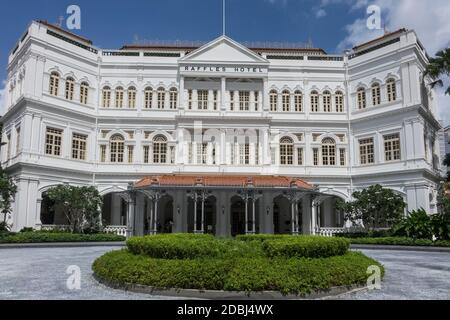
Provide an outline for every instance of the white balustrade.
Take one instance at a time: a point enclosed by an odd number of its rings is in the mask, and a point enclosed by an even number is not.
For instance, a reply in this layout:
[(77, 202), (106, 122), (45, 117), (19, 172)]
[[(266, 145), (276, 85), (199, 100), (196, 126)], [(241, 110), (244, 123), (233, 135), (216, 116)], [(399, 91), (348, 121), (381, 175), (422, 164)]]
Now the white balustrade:
[(106, 233), (108, 233), (115, 234), (121, 236), (127, 236), (127, 232), (128, 230), (127, 226), (105, 226), (104, 230), (102, 230)]
[(317, 230), (317, 234), (321, 236), (328, 237), (332, 237), (336, 235), (337, 234), (341, 234), (345, 232), (345, 229), (343, 228), (318, 228)]

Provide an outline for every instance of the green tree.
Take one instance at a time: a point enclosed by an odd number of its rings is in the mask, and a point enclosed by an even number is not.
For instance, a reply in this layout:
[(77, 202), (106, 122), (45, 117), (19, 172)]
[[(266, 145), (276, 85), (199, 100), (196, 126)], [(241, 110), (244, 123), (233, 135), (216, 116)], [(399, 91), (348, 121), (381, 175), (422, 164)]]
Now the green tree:
[(101, 224), (101, 208), (103, 201), (98, 191), (95, 187), (77, 187), (66, 185), (62, 185), (49, 189), (47, 194), (50, 200), (54, 201), (54, 206), (63, 212), (67, 220), (71, 233), (82, 233), (95, 232), (99, 231)]
[(436, 237), (440, 240), (450, 240), (450, 196), (447, 192), (448, 188), (448, 184), (443, 183), (440, 187), (438, 194), (437, 200), (438, 208), (438, 214), (433, 215), (432, 218), (433, 232)]
[(8, 231), (9, 227), (7, 224), (7, 220), (8, 216), (11, 212), (11, 204), (17, 191), (17, 187), (11, 177), (9, 177), (7, 173), (0, 167), (0, 209), (3, 216), (3, 220), (0, 224), (0, 231)]
[(390, 189), (383, 188), (381, 185), (375, 185), (361, 191), (355, 192), (352, 195), (355, 200), (347, 203), (341, 202), (338, 205), (338, 209), (343, 210), (345, 213), (346, 218), (352, 222), (354, 226), (361, 226), (361, 222), (366, 230), (371, 231), (378, 228), (384, 228), (391, 227), (397, 223), (404, 216), (404, 212), (406, 205), (402, 197)]
[[(426, 69), (425, 74), (431, 77), (433, 81), (430, 85), (434, 88), (436, 85), (443, 86), (443, 82), (442, 77), (450, 77), (450, 47), (443, 50), (436, 53), (436, 57), (429, 59), (429, 64)], [(446, 90), (446, 94), (450, 95), (450, 86)]]

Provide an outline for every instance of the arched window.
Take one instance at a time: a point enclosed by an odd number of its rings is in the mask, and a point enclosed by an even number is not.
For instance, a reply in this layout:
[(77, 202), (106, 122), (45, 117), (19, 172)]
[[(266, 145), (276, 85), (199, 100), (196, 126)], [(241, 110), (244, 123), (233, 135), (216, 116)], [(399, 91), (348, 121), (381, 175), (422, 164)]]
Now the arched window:
[(144, 93), (144, 104), (145, 109), (150, 109), (152, 108), (153, 96), (153, 89), (150, 87), (146, 87)]
[(288, 90), (284, 90), (282, 93), (282, 111), (285, 112), (289, 112), (290, 110), (290, 92)]
[(288, 137), (285, 137), (280, 140), (280, 164), (283, 165), (293, 165), (294, 161), (293, 160), (293, 154), (294, 144), (292, 139)]
[(49, 94), (54, 96), (58, 96), (59, 84), (59, 74), (56, 72), (52, 72), (50, 76), (49, 89)]
[(162, 164), (167, 162), (167, 140), (164, 136), (161, 135), (157, 136), (153, 139), (153, 162), (158, 164)]
[(319, 96), (318, 92), (314, 90), (314, 91), (311, 92), (311, 112), (319, 112)]
[(172, 88), (171, 90), (170, 88), (170, 106), (169, 104), (170, 109), (175, 109), (177, 108), (178, 98), (178, 92), (176, 88)]
[(331, 138), (327, 138), (322, 141), (322, 164), (325, 166), (335, 166), (336, 164), (336, 145), (335, 141)]
[(72, 77), (68, 77), (66, 80), (65, 91), (65, 98), (69, 100), (73, 100), (74, 93), (74, 89), (75, 81)]
[(165, 89), (162, 87), (161, 86), (158, 90), (158, 102), (157, 100), (158, 105), (158, 109), (164, 109), (165, 107)]
[(342, 92), (341, 91), (337, 91), (335, 95), (336, 112), (340, 113), (344, 112), (344, 96)]
[(105, 86), (102, 91), (102, 107), (105, 108), (109, 108), (111, 105), (111, 89), (109, 86)]
[(118, 87), (117, 89), (116, 87), (115, 107), (118, 108), (123, 108), (124, 95), (124, 91), (123, 87)]
[(303, 96), (301, 91), (295, 91), (294, 96), (294, 104), (295, 112), (303, 112)]
[(270, 111), (275, 112), (276, 112), (278, 108), (277, 109), (278, 99), (278, 94), (276, 90), (272, 90), (270, 93)]
[(381, 104), (381, 88), (379, 84), (378, 83), (374, 83), (372, 86), (372, 102), (373, 106), (376, 106)]
[(359, 88), (357, 91), (357, 99), (358, 109), (365, 109), (366, 107), (366, 93), (364, 88)]
[(387, 92), (388, 100), (389, 102), (396, 101), (397, 97), (396, 84), (395, 79), (390, 78), (390, 79), (387, 80)]
[(89, 85), (87, 82), (82, 82), (80, 86), (80, 103), (85, 104), (89, 103), (88, 102), (88, 99)]
[(324, 91), (323, 94), (323, 104), (324, 112), (332, 112), (331, 103), (331, 95), (330, 91)]
[(124, 161), (124, 138), (120, 135), (115, 135), (111, 137), (110, 142), (110, 162), (115, 163), (123, 163)]
[(128, 88), (128, 108), (133, 109), (137, 108), (136, 107), (136, 88), (132, 86)]

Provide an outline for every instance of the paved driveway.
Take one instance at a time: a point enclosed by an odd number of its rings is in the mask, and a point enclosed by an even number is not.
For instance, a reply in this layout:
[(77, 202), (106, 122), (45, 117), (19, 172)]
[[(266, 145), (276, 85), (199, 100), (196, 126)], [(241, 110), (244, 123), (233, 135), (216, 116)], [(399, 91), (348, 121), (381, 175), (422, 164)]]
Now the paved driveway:
[[(162, 297), (130, 293), (110, 289), (97, 283), (92, 276), (91, 265), (95, 258), (109, 251), (118, 249), (110, 247), (89, 247), (85, 248), (52, 248), (0, 249), (0, 299), (104, 299), (108, 300), (121, 299), (167, 299)], [(450, 299), (450, 253), (435, 253), (400, 251), (365, 250), (364, 253), (376, 259), (385, 265), (387, 272), (385, 280), (382, 285), (382, 291), (361, 292), (340, 296), (339, 299)], [(79, 266), (81, 270), (81, 290), (69, 290), (66, 285), (66, 281), (70, 275), (66, 273), (67, 268), (73, 265)]]

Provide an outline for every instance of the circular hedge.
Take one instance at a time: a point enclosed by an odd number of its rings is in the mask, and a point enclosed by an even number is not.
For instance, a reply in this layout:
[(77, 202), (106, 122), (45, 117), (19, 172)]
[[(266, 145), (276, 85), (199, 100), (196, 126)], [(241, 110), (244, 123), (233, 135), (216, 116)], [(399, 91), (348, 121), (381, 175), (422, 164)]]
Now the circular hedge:
[[(383, 266), (360, 253), (348, 252), (348, 242), (343, 239), (334, 239), (318, 237), (276, 237), (255, 241), (220, 240), (204, 235), (159, 235), (132, 238), (127, 241), (128, 249), (111, 252), (97, 259), (93, 265), (94, 274), (101, 280), (124, 287), (131, 284), (141, 285), (164, 289), (189, 289), (251, 292), (260, 291), (276, 291), (285, 294), (307, 294), (314, 290), (324, 290), (334, 287), (365, 284), (367, 279), (366, 269), (372, 265)], [(275, 250), (281, 250), (275, 255)]]

